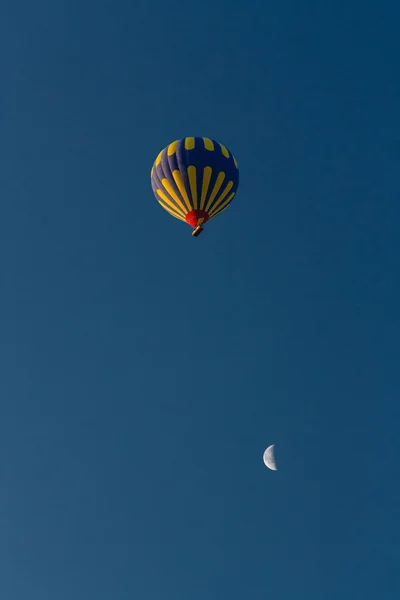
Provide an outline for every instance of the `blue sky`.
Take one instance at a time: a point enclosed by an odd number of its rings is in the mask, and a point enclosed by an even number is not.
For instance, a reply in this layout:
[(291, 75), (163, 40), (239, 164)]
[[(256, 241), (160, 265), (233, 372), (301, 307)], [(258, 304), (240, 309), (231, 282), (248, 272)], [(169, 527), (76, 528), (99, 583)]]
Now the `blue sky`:
[[(0, 595), (7, 600), (210, 599), (334, 600), (352, 598), (391, 600), (399, 594), (399, 332), (399, 223), (400, 95), (397, 3), (318, 2), (194, 3), (12, 0), (0, 7), (1, 91), (0, 180), (1, 210), (0, 545)], [(160, 150), (175, 138), (207, 135), (225, 144), (237, 156), (241, 184), (231, 207), (193, 240), (189, 228), (160, 209), (150, 187), (150, 166)], [(279, 472), (269, 472), (262, 463), (263, 449), (275, 442)]]

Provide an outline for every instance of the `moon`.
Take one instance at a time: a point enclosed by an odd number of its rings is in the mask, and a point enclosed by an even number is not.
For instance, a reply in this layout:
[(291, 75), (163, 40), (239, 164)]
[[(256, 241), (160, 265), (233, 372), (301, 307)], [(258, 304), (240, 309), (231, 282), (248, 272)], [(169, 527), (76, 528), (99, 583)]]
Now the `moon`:
[(270, 469), (276, 471), (277, 471), (277, 468), (274, 455), (274, 450), (275, 446), (274, 444), (270, 446), (264, 451), (263, 458), (264, 464)]

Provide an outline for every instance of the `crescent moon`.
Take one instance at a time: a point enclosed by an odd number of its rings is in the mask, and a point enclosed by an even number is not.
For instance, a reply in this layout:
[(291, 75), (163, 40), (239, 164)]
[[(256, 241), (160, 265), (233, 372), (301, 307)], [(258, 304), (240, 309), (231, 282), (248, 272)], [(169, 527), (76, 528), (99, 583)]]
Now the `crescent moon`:
[(277, 471), (277, 468), (274, 455), (274, 449), (275, 445), (274, 444), (270, 446), (264, 451), (263, 458), (264, 464), (270, 469), (276, 471)]

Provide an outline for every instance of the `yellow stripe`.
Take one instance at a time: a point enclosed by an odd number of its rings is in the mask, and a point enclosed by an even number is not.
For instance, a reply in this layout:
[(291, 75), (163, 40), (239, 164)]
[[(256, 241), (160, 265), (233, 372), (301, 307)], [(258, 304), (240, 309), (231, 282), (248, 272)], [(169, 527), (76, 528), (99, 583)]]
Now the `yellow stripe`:
[(209, 165), (204, 168), (203, 175), (202, 190), (201, 194), (200, 209), (204, 211), (204, 206), (207, 194), (210, 181), (212, 173), (212, 169)]
[(204, 142), (204, 146), (206, 150), (212, 151), (214, 150), (214, 146), (213, 141), (208, 138), (203, 138)]
[(208, 220), (210, 221), (211, 220), (217, 216), (218, 216), (227, 209), (230, 205), (230, 202), (229, 204), (220, 210), (219, 210), (212, 216), (210, 216)]
[(162, 191), (158, 189), (157, 192), (159, 196), (171, 209), (184, 218), (186, 214), (186, 212), (181, 213), (180, 209), (175, 206), (171, 201)]
[(227, 195), (233, 186), (233, 181), (230, 181), (227, 185), (225, 189), (216, 202), (212, 208), (211, 212), (214, 212), (215, 210), (221, 203)]
[(151, 178), (153, 175), (154, 169), (154, 165), (151, 170)]
[(221, 144), (220, 145), (223, 155), (227, 158), (229, 158), (229, 152), (225, 146)]
[(195, 138), (193, 137), (189, 137), (185, 139), (185, 149), (187, 150), (191, 150), (195, 148)]
[(170, 196), (179, 206), (182, 210), (185, 216), (186, 212), (186, 209), (177, 195), (169, 182), (166, 178), (163, 178), (161, 182), (164, 187)]
[(196, 171), (196, 167), (192, 166), (189, 166), (187, 170), (190, 184), (192, 198), (193, 206), (195, 210), (198, 208), (197, 203), (197, 186)]
[(226, 208), (231, 201), (234, 196), (235, 196), (235, 192), (232, 192), (225, 201), (216, 211), (215, 207), (210, 213), (210, 218), (216, 216)]
[(207, 212), (215, 198), (225, 178), (225, 173), (221, 171), (218, 175), (217, 179), (206, 207), (205, 210)]
[(235, 157), (233, 157), (234, 161), (234, 163), (237, 169), (238, 169), (238, 164)]
[(189, 211), (193, 210), (192, 209), (183, 180), (181, 174), (179, 170), (174, 170), (172, 174), (175, 182), (187, 206), (188, 210)]
[(159, 203), (162, 207), (165, 210), (174, 217), (184, 222), (186, 222), (186, 220), (178, 213), (174, 211), (160, 200), (158, 200)]
[(179, 140), (175, 141), (168, 146), (168, 150), (167, 152), (168, 156), (172, 156), (176, 151), (176, 146)]
[(158, 155), (155, 162), (156, 162), (156, 166), (158, 166), (160, 164), (163, 152), (163, 149)]

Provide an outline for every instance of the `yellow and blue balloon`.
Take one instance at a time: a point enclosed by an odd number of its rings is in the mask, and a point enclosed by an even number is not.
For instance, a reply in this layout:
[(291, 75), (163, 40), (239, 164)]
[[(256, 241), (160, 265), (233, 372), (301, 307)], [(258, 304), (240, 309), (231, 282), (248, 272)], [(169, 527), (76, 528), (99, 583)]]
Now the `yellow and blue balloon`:
[(235, 195), (239, 184), (239, 172), (236, 160), (226, 147), (219, 143), (208, 138), (196, 137), (187, 137), (170, 144), (159, 153), (151, 171), (151, 181), (153, 192), (160, 205), (174, 217), (188, 223), (193, 229), (193, 235), (197, 236), (203, 229), (203, 224), (214, 218), (227, 209)]

